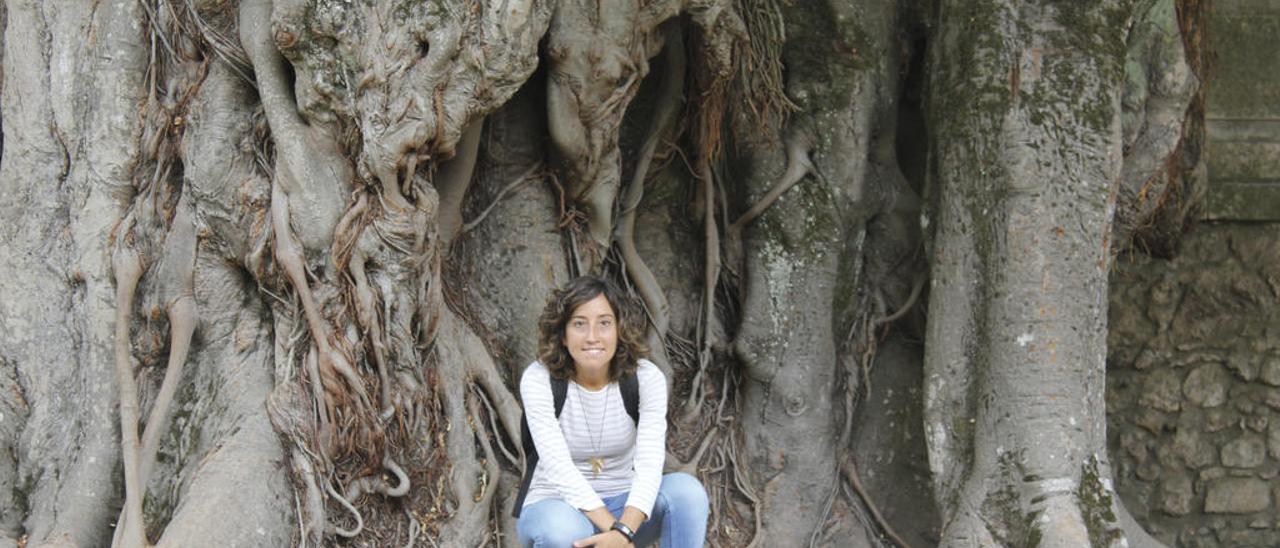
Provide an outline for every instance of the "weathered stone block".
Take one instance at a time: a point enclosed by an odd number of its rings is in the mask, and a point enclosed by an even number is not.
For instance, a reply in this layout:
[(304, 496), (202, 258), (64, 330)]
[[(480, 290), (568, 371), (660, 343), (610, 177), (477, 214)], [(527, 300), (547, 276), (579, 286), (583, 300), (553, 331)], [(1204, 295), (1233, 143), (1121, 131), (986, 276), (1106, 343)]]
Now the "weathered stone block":
[(1219, 533), (1219, 538), (1223, 546), (1235, 548), (1254, 547), (1262, 547), (1275, 546), (1276, 541), (1271, 534), (1266, 531), (1258, 530), (1226, 530)]
[(1135, 411), (1134, 423), (1152, 433), (1159, 435), (1173, 422), (1167, 414), (1157, 410), (1149, 408), (1143, 408)]
[(1226, 473), (1225, 469), (1218, 467), (1212, 467), (1201, 470), (1198, 477), (1200, 482), (1205, 483), (1225, 477)]
[(1144, 463), (1149, 459), (1149, 445), (1148, 436), (1137, 430), (1128, 430), (1121, 433), (1120, 441), (1121, 445), (1130, 456), (1139, 464)]
[(1269, 407), (1276, 410), (1280, 410), (1280, 388), (1268, 388), (1262, 393), (1261, 398), (1264, 404)]
[[(1142, 350), (1138, 355), (1133, 364), (1135, 369), (1142, 370), (1146, 370), (1154, 366), (1163, 362), (1165, 358), (1148, 348)], [(1280, 364), (1278, 364), (1276, 368), (1280, 369)]]
[(1229, 467), (1240, 468), (1250, 468), (1258, 466), (1264, 462), (1266, 454), (1266, 444), (1261, 436), (1250, 434), (1245, 434), (1229, 442), (1223, 446), (1221, 453), (1222, 464)]
[(1245, 419), (1245, 426), (1251, 430), (1260, 433), (1265, 431), (1269, 423), (1269, 419), (1266, 415), (1256, 414)]
[(1272, 386), (1280, 386), (1280, 359), (1275, 356), (1267, 356), (1260, 368), (1260, 378), (1262, 382)]
[(1211, 433), (1218, 432), (1233, 425), (1236, 420), (1236, 414), (1227, 409), (1219, 408), (1207, 410), (1205, 414), (1205, 430)]
[(1205, 512), (1220, 514), (1248, 514), (1265, 510), (1271, 505), (1271, 494), (1266, 482), (1255, 478), (1222, 478), (1209, 484), (1205, 500)]
[(1226, 370), (1221, 364), (1209, 363), (1197, 367), (1188, 375), (1182, 386), (1182, 391), (1190, 402), (1203, 407), (1216, 407), (1225, 404), (1230, 381), (1230, 377)]
[(1174, 412), (1180, 409), (1182, 401), (1180, 388), (1181, 377), (1178, 371), (1167, 369), (1156, 369), (1146, 377), (1143, 388), (1143, 393), (1138, 400), (1141, 405), (1162, 411)]
[(1273, 459), (1280, 460), (1280, 423), (1272, 423), (1268, 431), (1267, 442), (1269, 453)]
[(1197, 430), (1189, 427), (1184, 429), (1180, 427), (1174, 435), (1172, 449), (1175, 454), (1180, 457), (1187, 466), (1197, 469), (1214, 464), (1217, 456), (1214, 446), (1204, 439)]
[(1175, 474), (1161, 482), (1160, 504), (1163, 511), (1171, 515), (1178, 516), (1189, 514), (1193, 509), (1194, 495), (1191, 478), (1185, 474)]
[(1251, 355), (1236, 355), (1226, 362), (1227, 368), (1231, 370), (1235, 375), (1239, 379), (1246, 382), (1252, 382), (1258, 375), (1258, 365)]

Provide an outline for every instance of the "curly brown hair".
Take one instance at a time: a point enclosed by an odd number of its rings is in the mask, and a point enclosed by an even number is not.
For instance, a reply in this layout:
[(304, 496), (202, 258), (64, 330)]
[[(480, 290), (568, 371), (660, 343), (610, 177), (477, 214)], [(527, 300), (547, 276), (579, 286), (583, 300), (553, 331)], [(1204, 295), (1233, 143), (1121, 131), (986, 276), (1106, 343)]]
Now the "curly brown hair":
[(609, 367), (609, 379), (614, 382), (624, 374), (635, 371), (639, 359), (647, 356), (648, 349), (644, 341), (645, 321), (634, 300), (620, 290), (617, 286), (607, 279), (595, 276), (580, 276), (567, 283), (563, 288), (553, 291), (539, 319), (538, 359), (549, 371), (551, 376), (558, 379), (571, 379), (575, 372), (574, 361), (563, 342), (566, 327), (574, 311), (583, 304), (601, 295), (605, 297), (615, 314), (617, 323), (617, 348)]

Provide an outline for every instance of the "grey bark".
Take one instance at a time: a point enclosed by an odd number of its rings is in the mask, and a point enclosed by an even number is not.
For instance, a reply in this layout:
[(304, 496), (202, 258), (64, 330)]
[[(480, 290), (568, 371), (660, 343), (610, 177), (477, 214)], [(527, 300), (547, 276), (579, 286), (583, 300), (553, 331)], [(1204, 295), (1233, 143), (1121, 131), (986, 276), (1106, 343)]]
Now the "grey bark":
[[(712, 543), (728, 546), (885, 545), (896, 527), (914, 542), (932, 540), (934, 498), (948, 543), (1110, 542), (1126, 530), (1131, 545), (1143, 539), (1110, 492), (1099, 402), (1113, 181), (1136, 181), (1176, 150), (1191, 79), (1177, 54), (1167, 1), (1082, 7), (943, 2), (937, 20), (920, 20), (927, 3), (670, 0), (643, 3), (304, 1), (43, 3), (11, 0), (4, 10), (3, 153), (0, 164), (0, 430), (0, 545), (132, 545), (513, 544), (512, 495), (520, 470), (518, 376), (536, 354), (537, 318), (551, 289), (577, 273), (600, 272), (620, 281), (648, 307), (653, 353), (668, 375), (672, 396), (668, 467), (697, 473), (712, 494)], [(920, 313), (919, 198), (900, 168), (899, 114), (909, 59), (922, 54), (901, 37), (930, 28), (928, 82), (933, 246), (923, 406), (935, 490), (886, 492), (893, 479), (920, 476), (900, 459), (877, 465), (879, 440), (893, 437), (906, 453), (921, 451), (910, 389), (918, 382)], [(1107, 20), (1148, 20), (1129, 34)], [(1047, 387), (1070, 395), (1045, 403)]]
[(930, 463), (945, 524), (943, 546), (1024, 545), (1058, 546), (1149, 545), (1156, 542), (1128, 519), (1113, 489), (1105, 446), (1105, 407), (1102, 396), (1105, 367), (1107, 273), (1111, 250), (1110, 231), (1117, 190), (1126, 169), (1120, 104), (1125, 66), (1126, 23), (1143, 14), (1126, 1), (1091, 5), (1034, 5), (1005, 2), (941, 3), (930, 81), (935, 210), (926, 220), (934, 224), (932, 286), (926, 354), (926, 422)]
[[(749, 162), (743, 167), (749, 199), (758, 199), (796, 161), (808, 163), (807, 176), (769, 208), (747, 233), (745, 265), (745, 299), (736, 349), (746, 368), (743, 427), (752, 470), (761, 482), (761, 511), (768, 517), (756, 541), (763, 546), (794, 544), (798, 536), (824, 526), (826, 501), (837, 494), (838, 468), (846, 450), (844, 390), (854, 390), (861, 380), (843, 365), (855, 351), (845, 341), (863, 285), (862, 258), (871, 249), (866, 242), (866, 221), (888, 205), (898, 182), (873, 170), (877, 132), (892, 135), (897, 94), (897, 56), (892, 44), (898, 17), (896, 2), (874, 2), (856, 6), (816, 3), (795, 6), (784, 12), (788, 34), (799, 38), (789, 41), (782, 57), (789, 70), (787, 92), (802, 110), (791, 119), (780, 144), (751, 143)], [(804, 153), (782, 155), (787, 146), (800, 146)], [(862, 58), (862, 51), (881, 52), (873, 58)]]

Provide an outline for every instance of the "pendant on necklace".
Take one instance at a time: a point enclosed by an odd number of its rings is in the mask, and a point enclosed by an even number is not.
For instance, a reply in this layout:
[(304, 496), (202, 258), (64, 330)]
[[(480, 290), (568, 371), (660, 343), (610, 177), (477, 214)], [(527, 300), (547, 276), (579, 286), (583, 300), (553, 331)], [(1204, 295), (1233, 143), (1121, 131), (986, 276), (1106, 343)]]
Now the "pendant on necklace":
[(587, 461), (591, 464), (593, 471), (593, 479), (597, 478), (604, 466), (604, 462), (603, 458), (599, 457), (590, 457)]

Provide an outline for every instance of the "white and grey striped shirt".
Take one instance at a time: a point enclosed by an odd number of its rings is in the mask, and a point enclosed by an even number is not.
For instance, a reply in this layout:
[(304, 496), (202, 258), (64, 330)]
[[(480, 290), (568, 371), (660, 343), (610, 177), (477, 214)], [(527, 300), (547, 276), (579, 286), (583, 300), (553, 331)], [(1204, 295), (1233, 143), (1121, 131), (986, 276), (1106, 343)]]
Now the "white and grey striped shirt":
[[(626, 504), (650, 515), (661, 482), (665, 453), (667, 395), (665, 378), (658, 366), (641, 358), (636, 371), (639, 388), (639, 425), (635, 424), (626, 412), (618, 384), (614, 381), (599, 391), (590, 391), (569, 380), (565, 401), (558, 422), (555, 416), (549, 371), (537, 360), (526, 368), (521, 379), (520, 390), (526, 417), (539, 458), (524, 505), (548, 498), (559, 498), (579, 509), (590, 510), (603, 506), (602, 498), (630, 491)], [(604, 466), (597, 476), (589, 461), (592, 457), (603, 457)]]

